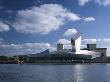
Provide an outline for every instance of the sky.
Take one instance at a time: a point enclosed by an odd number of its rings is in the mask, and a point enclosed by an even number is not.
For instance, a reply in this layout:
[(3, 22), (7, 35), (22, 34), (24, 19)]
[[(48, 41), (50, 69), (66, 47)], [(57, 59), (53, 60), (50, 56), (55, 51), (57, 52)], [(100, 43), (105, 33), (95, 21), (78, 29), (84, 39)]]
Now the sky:
[[(107, 48), (107, 55), (110, 56), (110, 0), (0, 0), (0, 55), (5, 55), (9, 56), (14, 55), (18, 55), (38, 53), (44, 50), (49, 48), (51, 52), (52, 51), (56, 50), (56, 45), (57, 43), (70, 44), (70, 39), (76, 35), (79, 31), (82, 37), (82, 43), (81, 48), (85, 48), (87, 43), (96, 43), (98, 47)], [(67, 46), (65, 46), (65, 48), (70, 48)]]

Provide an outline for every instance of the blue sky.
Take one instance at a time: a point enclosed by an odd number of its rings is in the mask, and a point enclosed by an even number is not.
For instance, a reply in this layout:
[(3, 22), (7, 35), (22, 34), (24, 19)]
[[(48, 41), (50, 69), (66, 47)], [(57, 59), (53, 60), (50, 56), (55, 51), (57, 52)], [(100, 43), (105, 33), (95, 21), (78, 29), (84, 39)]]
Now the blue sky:
[(65, 44), (69, 42), (71, 37), (73, 37), (78, 31), (81, 32), (82, 39), (82, 43), (81, 47), (86, 47), (87, 42), (88, 43), (97, 43), (98, 48), (99, 47), (106, 47), (108, 48), (107, 55), (109, 55), (110, 51), (110, 0), (9, 0), (0, 0), (0, 54), (3, 55), (22, 54), (36, 53), (44, 50), (48, 48), (51, 50), (55, 50), (57, 42), (61, 42)]

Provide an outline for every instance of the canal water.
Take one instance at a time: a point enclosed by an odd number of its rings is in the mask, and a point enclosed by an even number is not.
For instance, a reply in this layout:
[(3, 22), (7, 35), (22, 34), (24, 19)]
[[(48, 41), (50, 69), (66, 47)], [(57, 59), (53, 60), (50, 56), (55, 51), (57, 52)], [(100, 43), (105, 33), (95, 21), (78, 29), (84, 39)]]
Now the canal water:
[(43, 65), (27, 64), (22, 65), (14, 64), (0, 64), (0, 82), (110, 82), (110, 64), (84, 64), (68, 65)]

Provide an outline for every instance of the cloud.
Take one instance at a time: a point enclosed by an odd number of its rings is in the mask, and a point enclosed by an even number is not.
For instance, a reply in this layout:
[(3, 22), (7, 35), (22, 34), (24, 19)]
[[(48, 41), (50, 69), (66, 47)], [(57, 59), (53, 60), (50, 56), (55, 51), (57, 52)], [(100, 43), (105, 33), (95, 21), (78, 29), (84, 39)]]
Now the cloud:
[(31, 54), (38, 53), (46, 49), (50, 49), (50, 51), (53, 50), (57, 49), (53, 47), (52, 48), (51, 44), (47, 43), (25, 43), (23, 44), (0, 44), (0, 54), (7, 55), (18, 55), (22, 54), (20, 55), (24, 54), (23, 55), (27, 54)]
[(97, 20), (93, 17), (85, 17), (87, 18), (83, 18), (84, 22), (87, 22), (93, 21)]
[[(83, 44), (82, 46), (81, 44), (81, 48), (85, 48), (86, 47), (85, 43), (88, 44), (86, 43), (91, 44), (95, 44), (96, 43), (101, 45), (102, 47), (104, 43), (105, 44), (106, 44), (110, 42), (110, 39), (108, 38), (101, 38), (95, 39), (97, 38), (93, 38), (89, 39), (84, 39), (82, 40)], [(60, 39), (56, 42), (69, 45), (71, 44), (71, 41), (66, 39)], [(108, 47), (106, 46), (105, 46), (103, 47)]]
[(70, 29), (66, 29), (68, 30), (64, 33), (64, 36), (69, 36), (73, 35), (77, 33), (77, 30), (74, 28)]
[(88, 46), (86, 45), (81, 45), (81, 49), (86, 48)]
[(56, 42), (58, 43), (65, 44), (63, 45), (64, 49), (71, 49), (72, 48), (71, 45), (71, 41), (66, 39), (60, 39)]
[(86, 4), (90, 2), (97, 3), (99, 5), (103, 5), (104, 7), (109, 6), (110, 6), (110, 0), (78, 0), (80, 6), (84, 6)]
[(83, 39), (82, 42), (91, 43), (98, 43), (96, 42), (108, 43), (110, 42), (110, 39), (109, 38), (105, 38), (99, 39), (101, 38), (97, 39), (93, 38), (95, 39)]
[(8, 24), (4, 23), (5, 22), (0, 21), (0, 32), (9, 31), (10, 30), (10, 26), (9, 28)]
[(66, 39), (60, 39), (56, 42), (64, 44), (71, 44), (71, 41), (70, 41)]
[(96, 38), (92, 39), (84, 39), (81, 41), (90, 42), (88, 41), (93, 42), (110, 42), (110, 39), (108, 38), (102, 38), (94, 39)]
[(71, 12), (65, 8), (63, 8), (63, 6), (56, 4), (45, 4), (41, 5), (39, 7), (35, 6), (29, 9), (23, 10), (18, 11), (17, 16), (15, 20), (15, 21), (12, 26), (16, 29), (16, 31), (23, 33), (27, 33), (32, 34), (36, 33), (39, 34), (47, 34), (53, 31), (56, 31), (57, 30), (63, 25), (67, 22), (70, 21), (77, 21), (81, 19), (78, 15), (72, 12)]
[(103, 39), (104, 42), (110, 42), (110, 39)]
[(82, 6), (83, 6), (91, 1), (92, 0), (79, 0), (79, 5)]
[(96, 43), (97, 41), (97, 39), (84, 39), (81, 41), (88, 43)]
[(105, 6), (110, 6), (110, 0), (96, 0), (95, 3), (99, 3), (97, 4)]

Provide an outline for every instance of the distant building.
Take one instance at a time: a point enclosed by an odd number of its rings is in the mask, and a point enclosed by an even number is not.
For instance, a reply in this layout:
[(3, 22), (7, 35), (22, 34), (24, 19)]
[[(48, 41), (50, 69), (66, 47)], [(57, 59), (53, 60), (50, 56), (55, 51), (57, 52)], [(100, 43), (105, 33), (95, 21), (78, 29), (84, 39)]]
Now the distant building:
[(77, 35), (71, 38), (71, 44), (73, 53), (74, 52), (76, 52), (80, 50), (81, 40), (81, 36), (79, 32), (78, 31)]
[(32, 54), (28, 55), (27, 62), (32, 63), (36, 63), (38, 61), (48, 61), (50, 57), (49, 50), (50, 49), (48, 49), (44, 51), (36, 54)]
[(46, 50), (40, 53), (34, 54), (32, 54), (28, 55), (28, 62), (34, 62), (34, 63), (38, 61), (42, 61), (57, 60), (90, 60), (96, 58), (103, 58), (103, 60), (106, 56), (106, 52), (107, 48), (96, 48), (96, 44), (87, 44), (87, 48), (81, 49), (80, 50), (81, 41), (81, 37), (79, 32), (76, 36), (77, 37), (72, 37), (71, 40), (71, 49), (64, 49), (64, 45), (66, 44), (58, 43), (57, 46), (57, 50), (53, 52), (49, 52), (49, 49)]
[(87, 48), (86, 49), (90, 51), (93, 51), (100, 52), (101, 56), (102, 57), (106, 57), (106, 54), (107, 48), (96, 48), (96, 44), (87, 44)]
[(58, 45), (57, 43), (57, 51), (63, 51), (63, 44), (59, 43)]
[(96, 49), (96, 44), (87, 44), (87, 50), (91, 50), (89, 51), (94, 50)]

